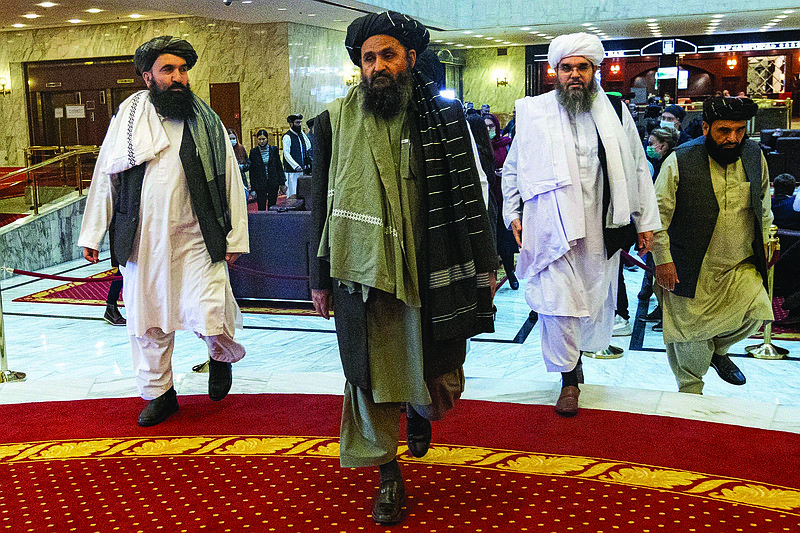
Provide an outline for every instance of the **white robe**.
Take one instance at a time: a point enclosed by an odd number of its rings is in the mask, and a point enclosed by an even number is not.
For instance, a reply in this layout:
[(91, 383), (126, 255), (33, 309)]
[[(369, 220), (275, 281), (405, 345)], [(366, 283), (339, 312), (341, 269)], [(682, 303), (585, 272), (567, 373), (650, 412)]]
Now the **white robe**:
[[(165, 135), (169, 142), (147, 162), (141, 196), (140, 221), (131, 255), (122, 271), (124, 276), (123, 297), (126, 308), (128, 334), (141, 338), (149, 328), (157, 327), (166, 333), (178, 330), (189, 330), (208, 336), (226, 333), (232, 337), (235, 327), (241, 327), (241, 314), (230, 287), (225, 261), (212, 263), (193, 209), (179, 154), (184, 122), (161, 118), (162, 131), (158, 131), (157, 136)], [(78, 245), (98, 250), (111, 221), (113, 199), (116, 193), (115, 175), (105, 172), (112, 158), (111, 149), (105, 149), (116, 123), (120, 117), (115, 117), (97, 162), (89, 192)], [(246, 205), (237, 160), (230, 144), (226, 142), (227, 159), (226, 187), (232, 227), (226, 238), (228, 253), (247, 253), (249, 249)]]

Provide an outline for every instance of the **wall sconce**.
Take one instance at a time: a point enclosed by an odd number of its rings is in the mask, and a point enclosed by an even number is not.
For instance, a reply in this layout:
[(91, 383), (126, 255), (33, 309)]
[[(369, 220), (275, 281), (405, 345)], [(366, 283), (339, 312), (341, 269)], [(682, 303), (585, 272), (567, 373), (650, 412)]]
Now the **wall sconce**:
[(498, 73), (496, 78), (496, 82), (498, 87), (501, 86), (508, 86), (507, 73)]
[(358, 84), (360, 81), (360, 72), (355, 71), (351, 73), (350, 77), (345, 80), (346, 85), (348, 86), (352, 86)]
[(556, 74), (554, 69), (552, 67), (548, 67), (547, 70), (547, 75), (548, 77), (552, 77)]
[(729, 69), (734, 70), (737, 64), (737, 59), (735, 58), (729, 58), (726, 63)]
[(4, 96), (11, 93), (11, 89), (10, 88), (6, 88), (9, 82), (8, 82), (7, 78), (3, 77), (0, 77), (0, 93)]
[(618, 64), (612, 64), (609, 69), (611, 74), (613, 75), (617, 75), (619, 74), (621, 70), (621, 66)]

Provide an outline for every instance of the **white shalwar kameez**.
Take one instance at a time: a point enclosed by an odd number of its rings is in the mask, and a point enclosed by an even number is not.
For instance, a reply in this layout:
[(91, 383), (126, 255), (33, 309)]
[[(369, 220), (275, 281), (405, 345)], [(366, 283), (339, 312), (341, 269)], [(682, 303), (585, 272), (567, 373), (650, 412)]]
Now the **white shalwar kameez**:
[[(571, 170), (577, 165), (581, 194), (572, 205), (582, 207), (582, 213), (570, 212), (569, 202), (547, 204), (546, 193), (525, 199), (524, 208), (520, 207), (521, 193), (517, 184), (527, 177), (518, 172), (518, 150), (546, 150), (545, 146), (531, 145), (544, 140), (527, 138), (532, 144), (527, 144), (518, 136), (524, 128), (522, 121), (503, 168), (504, 218), (507, 226), (518, 217), (522, 222), (523, 244), (517, 269), (518, 275), (527, 278), (526, 299), (532, 310), (538, 313), (542, 331), (542, 351), (547, 372), (567, 372), (574, 369), (582, 351), (598, 351), (608, 348), (611, 339), (618, 281), (619, 251), (607, 260), (603, 236), (603, 173), (598, 154), (598, 131), (591, 113), (587, 112), (568, 118), (570, 137), (555, 140), (566, 144), (567, 157)], [(635, 169), (628, 169), (638, 183), (628, 189), (638, 191), (640, 197), (635, 197), (646, 209), (635, 209), (632, 216), (639, 233), (660, 227), (652, 183), (637, 131), (629, 114), (623, 111), (623, 130), (626, 136), (619, 142), (630, 143)], [(544, 228), (560, 217), (566, 223), (578, 224), (583, 217), (585, 228), (577, 228), (585, 236), (560, 244), (559, 239), (564, 237), (561, 226), (554, 231)], [(523, 106), (517, 101), (517, 117), (525, 121)], [(574, 187), (576, 183), (574, 175), (571, 184), (565, 187)], [(548, 252), (552, 259), (542, 259)], [(532, 253), (534, 248), (544, 253)], [(552, 220), (542, 220), (543, 216)]]
[[(211, 262), (191, 200), (179, 153), (184, 127), (184, 121), (160, 118), (169, 145), (147, 162), (141, 195), (140, 222), (129, 259), (120, 269), (124, 278), (123, 292), (137, 385), (143, 398), (154, 399), (172, 387), (171, 356), (176, 329), (194, 331), (214, 350), (221, 344), (227, 348), (243, 352), (244, 348), (232, 340), (236, 328), (242, 325), (241, 313), (232, 293), (225, 261)], [(110, 176), (96, 170), (88, 196), (79, 245), (97, 250), (110, 223), (111, 205), (115, 186)], [(231, 216), (232, 229), (227, 236), (227, 253), (245, 253), (249, 251), (246, 207), (243, 188), (236, 158), (230, 145), (226, 141), (227, 161), (226, 187)], [(103, 159), (102, 153), (96, 168), (102, 169)]]

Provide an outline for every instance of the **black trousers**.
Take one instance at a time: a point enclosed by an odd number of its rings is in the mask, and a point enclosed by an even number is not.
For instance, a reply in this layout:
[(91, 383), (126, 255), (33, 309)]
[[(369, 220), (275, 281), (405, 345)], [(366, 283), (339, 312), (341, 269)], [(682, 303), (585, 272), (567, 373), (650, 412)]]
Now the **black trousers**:
[[(120, 294), (123, 286), (123, 279), (112, 281), (108, 292), (106, 301), (107, 305), (116, 305), (119, 299)], [(122, 275), (119, 269), (117, 275)]]

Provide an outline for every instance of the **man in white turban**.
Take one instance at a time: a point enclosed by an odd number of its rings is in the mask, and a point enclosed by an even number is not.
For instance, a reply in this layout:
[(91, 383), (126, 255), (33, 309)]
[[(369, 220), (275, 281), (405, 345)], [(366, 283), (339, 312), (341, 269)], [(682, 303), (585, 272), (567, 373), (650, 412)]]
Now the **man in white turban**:
[(543, 355), (548, 372), (562, 372), (562, 389), (554, 410), (562, 416), (572, 416), (578, 413), (579, 383), (584, 382), (580, 354), (608, 348), (612, 334), (620, 251), (636, 244), (641, 255), (651, 249), (653, 231), (660, 227), (655, 195), (643, 148), (632, 117), (618, 98), (607, 96), (594, 78), (605, 51), (598, 38), (585, 33), (559, 36), (550, 43), (548, 59), (557, 76), (555, 91), (516, 101), (517, 133), (503, 168), (504, 218), (521, 247), (517, 274), (527, 279), (526, 299), (541, 321)]

